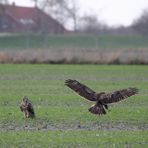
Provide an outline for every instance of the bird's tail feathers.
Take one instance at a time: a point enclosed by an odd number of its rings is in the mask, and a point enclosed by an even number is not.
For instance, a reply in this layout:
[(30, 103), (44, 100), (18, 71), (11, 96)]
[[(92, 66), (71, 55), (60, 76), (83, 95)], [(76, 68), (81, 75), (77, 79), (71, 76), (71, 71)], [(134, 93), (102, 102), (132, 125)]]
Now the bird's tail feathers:
[(93, 114), (100, 114), (98, 115), (106, 114), (105, 108), (107, 107), (103, 108), (105, 107), (101, 104), (96, 104), (94, 105), (93, 106), (89, 108), (89, 111)]

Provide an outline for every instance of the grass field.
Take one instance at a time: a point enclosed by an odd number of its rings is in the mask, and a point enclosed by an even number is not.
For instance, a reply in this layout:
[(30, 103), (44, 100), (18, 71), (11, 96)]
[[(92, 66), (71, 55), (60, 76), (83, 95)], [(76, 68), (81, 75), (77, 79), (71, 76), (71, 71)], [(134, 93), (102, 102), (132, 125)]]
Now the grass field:
[[(0, 67), (0, 141), (0, 147), (36, 147), (65, 147), (63, 148), (72, 147), (83, 147), (87, 148), (98, 147), (119, 147), (148, 148), (148, 114), (147, 116), (148, 108), (148, 66), (138, 66), (134, 65), (122, 66), (92, 65), (44, 65), (6, 64), (1, 64)], [(139, 94), (116, 104), (112, 104), (109, 106), (110, 110), (106, 116), (99, 116), (93, 115), (88, 112), (88, 108), (93, 104), (78, 96), (72, 91), (64, 85), (64, 81), (69, 78), (76, 79), (84, 83), (97, 91), (112, 91), (118, 89), (129, 87), (136, 87), (140, 90)], [(27, 95), (33, 103), (36, 114), (36, 119), (24, 119), (22, 112), (19, 109), (19, 105), (21, 101), (21, 96)]]

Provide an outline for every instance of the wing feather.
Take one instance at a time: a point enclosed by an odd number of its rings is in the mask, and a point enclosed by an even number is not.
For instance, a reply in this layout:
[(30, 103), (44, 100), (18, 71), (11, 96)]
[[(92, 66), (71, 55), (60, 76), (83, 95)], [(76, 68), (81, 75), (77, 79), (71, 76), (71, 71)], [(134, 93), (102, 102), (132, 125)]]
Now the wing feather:
[(27, 109), (30, 113), (34, 115), (35, 114), (34, 111), (32, 104), (29, 102), (27, 108)]
[(93, 90), (89, 88), (85, 85), (81, 83), (76, 80), (69, 79), (65, 81), (65, 85), (67, 86), (76, 92), (76, 93), (85, 98), (88, 100), (92, 101), (96, 101), (95, 94), (96, 94)]
[(24, 109), (22, 105), (20, 105), (20, 110), (23, 112)]
[(115, 91), (111, 93), (107, 93), (102, 95), (101, 96), (99, 100), (101, 100), (101, 102), (105, 104), (117, 102), (127, 98), (138, 93), (138, 89), (136, 88), (127, 88), (129, 89), (124, 89)]

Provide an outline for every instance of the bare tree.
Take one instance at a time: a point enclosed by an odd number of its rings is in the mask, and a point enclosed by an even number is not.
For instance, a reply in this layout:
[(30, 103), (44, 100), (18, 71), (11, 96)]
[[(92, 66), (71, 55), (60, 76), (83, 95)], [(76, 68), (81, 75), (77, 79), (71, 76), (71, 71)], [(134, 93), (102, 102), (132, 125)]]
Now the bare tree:
[(103, 30), (108, 28), (107, 25), (106, 25), (100, 21), (98, 19), (96, 15), (83, 15), (85, 16), (81, 17), (79, 26), (79, 30), (83, 32), (91, 33), (102, 32)]
[(36, 8), (38, 6), (38, 2), (40, 1), (37, 0), (30, 0), (34, 2)]
[(134, 29), (138, 32), (143, 35), (148, 35), (148, 10), (144, 10), (141, 16), (140, 17), (133, 21), (132, 25), (133, 29)]
[(79, 8), (76, 1), (74, 0), (69, 0), (69, 3), (68, 4), (64, 6), (65, 11), (66, 11), (69, 18), (73, 21), (73, 25), (74, 31), (77, 31), (78, 28), (77, 28), (79, 16)]
[(31, 0), (34, 1), (36, 6), (40, 6), (40, 8), (44, 11), (45, 11), (57, 19), (63, 24), (64, 24), (68, 21), (72, 21), (74, 30), (76, 31), (77, 29), (77, 23), (79, 15), (78, 13), (79, 9), (76, 1), (74, 0)]

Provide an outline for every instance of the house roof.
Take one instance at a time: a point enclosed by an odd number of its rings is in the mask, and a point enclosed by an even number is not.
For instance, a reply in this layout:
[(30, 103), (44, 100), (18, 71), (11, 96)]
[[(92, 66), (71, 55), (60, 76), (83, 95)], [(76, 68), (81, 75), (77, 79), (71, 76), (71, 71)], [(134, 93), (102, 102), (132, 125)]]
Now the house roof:
[(60, 25), (65, 31), (65, 28), (56, 20), (49, 15), (48, 15), (38, 8), (36, 7), (25, 7), (13, 5), (3, 5), (3, 7), (2, 7), (5, 13), (6, 14), (10, 16), (13, 20), (17, 21), (17, 23), (20, 23), (24, 25), (30, 24), (34, 24), (39, 22), (39, 19), (42, 20), (40, 19), (44, 20), (49, 23), (53, 23), (57, 25)]
[(9, 5), (5, 7), (5, 9), (6, 13), (14, 17), (16, 18), (14, 19), (33, 19), (35, 14), (37, 10), (36, 9), (38, 8), (27, 7), (13, 6), (9, 6)]

